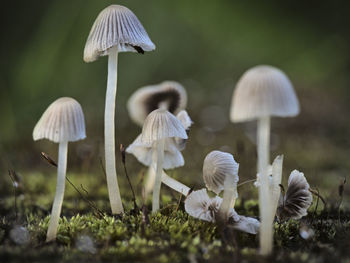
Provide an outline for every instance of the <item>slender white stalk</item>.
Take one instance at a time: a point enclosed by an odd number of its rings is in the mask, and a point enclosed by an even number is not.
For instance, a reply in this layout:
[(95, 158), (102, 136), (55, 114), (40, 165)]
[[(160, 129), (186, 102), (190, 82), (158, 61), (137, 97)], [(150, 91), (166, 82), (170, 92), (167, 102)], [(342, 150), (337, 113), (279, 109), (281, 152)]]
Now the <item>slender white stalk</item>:
[(224, 222), (227, 222), (228, 218), (229, 211), (232, 206), (234, 206), (235, 200), (237, 196), (237, 186), (234, 180), (234, 176), (233, 175), (229, 175), (228, 177), (227, 175), (224, 184), (224, 191), (223, 200), (221, 205), (219, 209), (219, 215)]
[[(167, 175), (163, 169), (162, 174), (162, 176), (161, 181), (166, 185), (172, 189), (186, 196), (189, 194), (190, 190), (191, 189), (187, 186)], [(146, 199), (153, 190), (155, 181), (155, 170), (154, 165), (151, 165), (148, 170), (147, 175), (147, 176), (143, 198)]]
[(143, 197), (145, 201), (152, 192), (154, 187), (155, 177), (155, 170), (153, 166), (151, 165), (148, 169), (146, 177), (146, 181), (145, 184), (143, 196)]
[(115, 159), (115, 104), (117, 89), (117, 74), (118, 54), (118, 50), (116, 45), (109, 50), (108, 63), (108, 73), (107, 88), (105, 106), (105, 125), (104, 129), (105, 137), (105, 161), (107, 181), (108, 190), (112, 213), (115, 214), (123, 213), (124, 211), (121, 199), (117, 178)]
[(156, 212), (159, 208), (160, 190), (161, 186), (161, 182), (163, 167), (164, 151), (165, 139), (163, 138), (157, 142), (157, 160), (156, 171), (156, 175), (153, 192), (152, 208), (152, 212)]
[(65, 186), (65, 178), (67, 162), (67, 158), (68, 142), (60, 142), (59, 145), (59, 150), (57, 174), (57, 180), (55, 197), (53, 205), (48, 229), (47, 233), (46, 242), (49, 242), (56, 239), (56, 237), (61, 210), (62, 205), (63, 201)]
[(260, 176), (259, 199), (259, 205), (261, 221), (260, 234), (260, 253), (263, 255), (267, 255), (272, 252), (273, 244), (273, 227), (270, 214), (271, 214), (271, 208), (269, 190), (269, 177), (268, 173), (269, 157), (270, 135), (270, 117), (263, 117), (258, 120), (258, 127), (257, 136), (258, 146), (257, 144), (258, 152), (258, 169)]
[(162, 172), (162, 179), (161, 177), (162, 183), (163, 183), (174, 190), (186, 196), (189, 194), (190, 190), (190, 188), (189, 187), (174, 179), (169, 176), (163, 171)]

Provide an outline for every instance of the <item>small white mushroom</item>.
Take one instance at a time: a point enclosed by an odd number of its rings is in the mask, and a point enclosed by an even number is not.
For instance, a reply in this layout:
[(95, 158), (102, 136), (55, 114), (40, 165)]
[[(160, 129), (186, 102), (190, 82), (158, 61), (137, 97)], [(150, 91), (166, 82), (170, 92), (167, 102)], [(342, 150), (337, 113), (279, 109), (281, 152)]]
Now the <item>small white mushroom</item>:
[(187, 102), (187, 95), (186, 91), (183, 86), (179, 83), (174, 81), (165, 81), (159, 84), (146, 86), (139, 89), (133, 93), (128, 101), (127, 106), (128, 111), (131, 119), (138, 125), (142, 126), (146, 118), (150, 112), (157, 109), (162, 107), (167, 110), (171, 113), (175, 115), (186, 108)]
[(204, 161), (203, 168), (203, 178), (207, 188), (217, 194), (224, 190), (223, 201), (219, 211), (219, 214), (225, 222), (228, 220), (228, 215), (231, 208), (234, 207), (235, 201), (238, 196), (237, 189), (237, 184), (239, 180), (238, 171), (239, 165), (234, 159), (232, 155), (228, 153), (219, 151), (211, 151), (206, 157)]
[(299, 103), (291, 83), (287, 76), (280, 70), (274, 67), (265, 65), (254, 67), (245, 72), (238, 82), (232, 98), (231, 112), (230, 117), (233, 122), (241, 122), (254, 120), (258, 121), (257, 141), (258, 163), (258, 173), (260, 174), (259, 201), (262, 228), (261, 229), (260, 242), (261, 254), (266, 255), (271, 253), (273, 245), (273, 234), (271, 216), (270, 218), (271, 208), (269, 203), (268, 180), (269, 182), (267, 171), (269, 163), (270, 131), (270, 120), (271, 116), (286, 117), (296, 116), (299, 112)]
[[(149, 167), (147, 174), (144, 192), (143, 196), (146, 200), (148, 196), (153, 190), (155, 179), (155, 171), (152, 165), (156, 153), (155, 148), (155, 143), (147, 143), (141, 142), (141, 133), (134, 141), (134, 142), (127, 147), (126, 152), (132, 154), (136, 157), (138, 161), (145, 165)], [(164, 154), (163, 169), (171, 169), (179, 167), (184, 165), (184, 160), (181, 152), (185, 147), (187, 139), (175, 137), (176, 138), (169, 138), (165, 139), (165, 149)], [(162, 182), (174, 190), (179, 192), (184, 195), (187, 196), (190, 190), (190, 188), (174, 179), (170, 177), (163, 171), (162, 174)], [(186, 130), (189, 128), (192, 122), (186, 111), (182, 111), (176, 116)]]
[[(216, 217), (219, 212), (219, 210), (222, 205), (223, 199), (218, 196), (211, 198), (208, 195), (206, 189), (203, 189), (191, 192), (187, 197), (185, 201), (185, 211), (191, 216), (205, 221), (212, 222), (216, 222)], [(241, 231), (253, 234), (257, 234), (260, 225), (259, 221), (253, 218), (241, 216), (237, 214), (235, 210), (231, 207), (229, 210), (228, 215), (229, 221), (232, 222), (234, 228)]]
[(117, 178), (115, 159), (115, 104), (117, 89), (117, 76), (118, 52), (133, 52), (144, 53), (144, 51), (151, 51), (155, 49), (155, 46), (150, 39), (147, 33), (138, 19), (132, 11), (125, 7), (120, 5), (111, 5), (100, 12), (93, 25), (85, 45), (84, 54), (84, 62), (92, 62), (98, 59), (98, 57), (108, 55), (108, 74), (106, 98), (105, 109), (105, 123), (104, 127), (105, 137), (105, 157), (107, 181), (109, 197), (113, 214), (123, 213), (124, 211), (121, 199)]
[(144, 123), (141, 136), (141, 142), (148, 144), (153, 144), (156, 150), (156, 154), (154, 159), (156, 160), (156, 168), (155, 166), (156, 175), (154, 184), (152, 204), (152, 211), (155, 212), (159, 209), (159, 204), (160, 190), (162, 177), (164, 157), (166, 139), (171, 138), (179, 137), (180, 138), (187, 139), (188, 138), (185, 130), (180, 121), (172, 114), (166, 110), (162, 109), (157, 109), (150, 113), (147, 117)]
[(65, 97), (59, 99), (52, 103), (44, 113), (36, 125), (33, 132), (33, 140), (47, 139), (59, 144), (58, 166), (57, 171), (57, 182), (55, 198), (52, 208), (51, 216), (46, 239), (47, 242), (54, 240), (56, 237), (59, 219), (64, 195), (67, 160), (68, 142), (72, 142), (84, 139), (86, 137), (84, 117), (82, 109), (79, 103), (71, 98)]

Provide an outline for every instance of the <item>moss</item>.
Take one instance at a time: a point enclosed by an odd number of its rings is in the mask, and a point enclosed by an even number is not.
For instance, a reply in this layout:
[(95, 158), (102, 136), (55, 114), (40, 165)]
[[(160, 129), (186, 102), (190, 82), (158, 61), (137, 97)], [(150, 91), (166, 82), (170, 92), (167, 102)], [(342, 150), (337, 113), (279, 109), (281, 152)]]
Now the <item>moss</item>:
[[(54, 184), (55, 177), (33, 174), (22, 181), (23, 187), (21, 197), (17, 197), (17, 220), (14, 209), (14, 196), (8, 196), (1, 201), (0, 234), (0, 261), (25, 262), (29, 261), (44, 262), (94, 262), (119, 260), (117, 262), (216, 262), (244, 260), (248, 262), (265, 262), (257, 253), (258, 243), (257, 236), (234, 231), (233, 229), (219, 227), (214, 224), (198, 220), (188, 216), (177, 195), (163, 189), (162, 208), (157, 214), (145, 214), (132, 211), (133, 203), (124, 202), (127, 213), (122, 217), (109, 215), (107, 195), (98, 189), (105, 187), (98, 181), (102, 178), (85, 175), (69, 175), (73, 183), (81, 182), (88, 193), (82, 193), (104, 213), (102, 217), (67, 184), (67, 194), (64, 201), (56, 242), (47, 244), (45, 240), (54, 188), (44, 189), (43, 179), (48, 184)], [(315, 213), (312, 207), (310, 214), (300, 221), (291, 221), (275, 224), (275, 247), (274, 254), (265, 261), (277, 262), (317, 262), (321, 259), (331, 259), (335, 262), (349, 257), (350, 215), (349, 211), (342, 211), (340, 221), (338, 211), (326, 211)], [(30, 236), (30, 242), (23, 246), (14, 243), (9, 234), (14, 225), (21, 225), (28, 229)], [(258, 200), (244, 200), (240, 199), (235, 208), (241, 214), (258, 217)], [(308, 239), (304, 239), (299, 235), (302, 227), (313, 230), (314, 234)], [(130, 192), (124, 192), (125, 200), (131, 200)], [(151, 202), (146, 202), (147, 208), (151, 209)], [(142, 199), (138, 198), (138, 205), (143, 204)], [(35, 183), (31, 181), (35, 177)]]

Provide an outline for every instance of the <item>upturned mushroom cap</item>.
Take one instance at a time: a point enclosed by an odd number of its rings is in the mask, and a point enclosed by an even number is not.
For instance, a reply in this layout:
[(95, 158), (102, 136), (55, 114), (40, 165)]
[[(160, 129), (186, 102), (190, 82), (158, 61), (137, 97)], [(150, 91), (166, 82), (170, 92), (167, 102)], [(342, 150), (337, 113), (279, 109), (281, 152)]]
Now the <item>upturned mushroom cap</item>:
[(312, 202), (312, 195), (309, 189), (310, 187), (303, 173), (297, 170), (293, 170), (290, 175), (288, 181), (288, 188), (284, 196), (282, 194), (280, 197), (277, 212), (277, 216), (280, 220), (289, 219), (299, 220), (302, 217), (307, 215), (307, 209), (311, 206)]
[(142, 126), (145, 120), (149, 113), (158, 108), (163, 107), (167, 110), (174, 115), (178, 113), (182, 110), (186, 108), (187, 102), (187, 95), (186, 91), (182, 85), (177, 82), (173, 81), (165, 81), (159, 84), (146, 86), (139, 89), (133, 93), (128, 101), (127, 106), (128, 111), (131, 119), (138, 125)]
[[(157, 152), (156, 146), (154, 144), (156, 143), (143, 143), (141, 140), (141, 135), (139, 135), (132, 144), (127, 147), (126, 152), (132, 154), (136, 157), (138, 161), (145, 165), (149, 167), (153, 162), (155, 160), (155, 156)], [(164, 156), (163, 165), (163, 169), (171, 169), (179, 167), (184, 165), (184, 161), (183, 157), (181, 153), (178, 149), (176, 144), (173, 138), (167, 138), (165, 141)]]
[(84, 53), (84, 62), (91, 62), (97, 60), (99, 56), (108, 55), (108, 49), (114, 46), (118, 46), (118, 52), (137, 52), (142, 53), (145, 51), (151, 51), (155, 49), (155, 45), (153, 44), (144, 28), (138, 19), (132, 11), (125, 7), (120, 5), (111, 5), (100, 12), (92, 27), (85, 46)]
[(232, 122), (240, 122), (247, 121), (269, 116), (289, 117), (296, 116), (299, 112), (299, 103), (289, 78), (280, 70), (274, 67), (265, 65), (261, 65), (252, 68), (245, 72), (238, 82), (235, 89), (232, 100), (230, 117)]
[(234, 176), (234, 181), (236, 184), (239, 180), (238, 174), (239, 164), (236, 162), (231, 154), (219, 151), (211, 151), (206, 157), (204, 161), (203, 168), (203, 178), (205, 183), (208, 190), (212, 191), (218, 194), (224, 189), (224, 184), (227, 176)]
[[(203, 189), (191, 192), (187, 197), (185, 201), (185, 211), (191, 216), (202, 220), (211, 222), (215, 222), (215, 217), (219, 210), (222, 200), (219, 196), (213, 197), (215, 198), (210, 198), (207, 193), (206, 189)], [(232, 207), (229, 213), (229, 217), (235, 221), (239, 221), (239, 216)]]
[[(187, 197), (185, 201), (185, 210), (190, 216), (206, 221), (213, 222), (217, 221), (215, 219), (220, 207), (223, 200), (218, 196), (211, 198), (208, 195), (206, 189), (202, 189), (195, 191), (191, 192)], [(236, 229), (248, 233), (253, 234), (257, 234), (260, 226), (260, 222), (254, 218), (238, 215), (236, 211), (231, 207), (228, 215), (230, 224)]]
[(158, 109), (151, 112), (147, 117), (145, 121), (143, 126), (141, 138), (141, 142), (146, 143), (152, 143), (164, 138), (169, 138), (178, 137), (183, 139), (187, 139), (188, 137), (184, 128), (179, 120), (172, 114), (166, 110), (162, 109)]
[(183, 110), (179, 112), (176, 116), (177, 118), (182, 124), (185, 129), (185, 130), (189, 130), (189, 129), (193, 123), (193, 122), (188, 114), (189, 113), (185, 110)]
[(84, 115), (81, 106), (75, 99), (67, 97), (63, 97), (58, 99), (51, 104), (44, 113), (36, 125), (33, 132), (33, 140), (47, 139), (56, 143), (63, 142), (75, 141), (84, 139), (86, 137)]
[[(176, 118), (180, 121), (187, 132), (188, 135), (190, 127), (191, 126), (193, 122), (187, 112), (188, 111), (182, 110), (176, 116)], [(187, 139), (184, 139), (176, 137), (175, 140), (177, 147), (180, 151), (183, 151), (185, 149), (187, 141)]]

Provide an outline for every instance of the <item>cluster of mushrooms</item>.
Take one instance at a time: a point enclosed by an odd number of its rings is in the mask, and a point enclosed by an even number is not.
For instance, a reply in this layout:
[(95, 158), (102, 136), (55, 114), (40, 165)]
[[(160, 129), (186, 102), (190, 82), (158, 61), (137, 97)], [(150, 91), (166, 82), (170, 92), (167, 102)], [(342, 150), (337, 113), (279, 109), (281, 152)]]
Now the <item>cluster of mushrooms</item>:
[[(260, 252), (264, 255), (271, 253), (273, 246), (273, 224), (276, 214), (279, 219), (299, 219), (307, 214), (307, 210), (312, 202), (312, 196), (309, 190), (309, 186), (303, 173), (295, 170), (290, 175), (286, 192), (281, 194), (283, 155), (277, 156), (270, 166), (270, 121), (272, 116), (285, 117), (296, 116), (299, 112), (299, 103), (289, 79), (281, 70), (270, 66), (256, 66), (247, 71), (240, 79), (234, 91), (230, 117), (233, 122), (257, 121), (257, 142), (258, 164), (256, 185), (259, 191), (260, 222), (256, 219), (239, 215), (234, 211), (235, 202), (238, 196), (237, 190), (239, 165), (231, 154), (219, 151), (212, 151), (206, 156), (203, 166), (203, 179), (208, 190), (217, 194), (214, 198), (209, 197), (206, 189), (193, 191), (187, 186), (167, 175), (164, 170), (176, 168), (184, 165), (184, 159), (181, 152), (185, 149), (189, 129), (192, 124), (192, 120), (185, 109), (187, 104), (187, 93), (182, 85), (173, 81), (166, 81), (162, 83), (141, 88), (132, 95), (127, 106), (131, 119), (143, 129), (140, 134), (125, 151), (136, 156), (138, 161), (149, 168), (144, 193), (146, 199), (152, 192), (152, 213), (160, 209), (160, 192), (162, 183), (186, 196), (185, 209), (188, 214), (201, 220), (231, 224), (236, 229), (253, 234), (260, 233)], [(92, 27), (84, 49), (84, 62), (93, 62), (101, 56), (108, 55), (108, 70), (104, 125), (105, 145), (105, 164), (110, 205), (113, 214), (120, 214), (124, 212), (117, 179), (115, 151), (115, 104), (117, 88), (118, 52), (138, 52), (153, 51), (155, 47), (142, 25), (133, 12), (124, 6), (111, 5), (100, 12)], [(63, 97), (53, 102), (44, 113), (35, 127), (33, 133), (34, 140), (47, 139), (59, 144), (56, 193), (47, 234), (47, 241), (55, 240), (57, 232), (64, 193), (67, 162), (68, 143), (86, 138), (84, 116), (80, 103), (71, 98)], [(218, 195), (223, 191), (223, 199)]]

